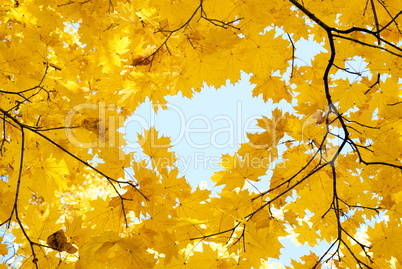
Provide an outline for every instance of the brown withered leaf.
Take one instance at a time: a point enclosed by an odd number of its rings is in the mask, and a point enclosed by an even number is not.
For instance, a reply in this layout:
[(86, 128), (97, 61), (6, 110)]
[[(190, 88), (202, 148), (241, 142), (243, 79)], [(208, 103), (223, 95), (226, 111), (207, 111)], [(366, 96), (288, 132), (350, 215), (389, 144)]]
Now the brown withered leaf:
[(67, 241), (67, 237), (65, 236), (64, 231), (60, 229), (60, 230), (50, 235), (47, 239), (47, 243), (49, 247), (60, 252), (65, 251), (70, 254), (77, 252), (77, 248)]

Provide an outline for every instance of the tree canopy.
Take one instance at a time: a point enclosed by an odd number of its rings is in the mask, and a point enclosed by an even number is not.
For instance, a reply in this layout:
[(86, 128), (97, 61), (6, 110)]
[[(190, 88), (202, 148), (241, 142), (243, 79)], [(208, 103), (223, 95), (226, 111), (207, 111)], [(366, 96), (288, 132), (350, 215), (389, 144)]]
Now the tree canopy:
[[(3, 0), (0, 5), (0, 119), (1, 126), (0, 155), (0, 220), (2, 235), (12, 234), (18, 246), (8, 265), (25, 268), (281, 268), (271, 260), (278, 258), (283, 248), (280, 239), (288, 236), (297, 244), (316, 246), (325, 242), (330, 246), (292, 261), (290, 268), (397, 268), (402, 266), (402, 200), (401, 161), (402, 147), (401, 42), (402, 2), (398, 0), (224, 0), (220, 1), (206, 0)], [(169, 137), (162, 136), (154, 127), (144, 131), (136, 138), (148, 160), (136, 161), (124, 149), (124, 134), (118, 131), (141, 103), (150, 100), (156, 111), (167, 108), (166, 97), (178, 94), (190, 98), (206, 84), (217, 88), (239, 81), (241, 72), (249, 74), (254, 96), (275, 102), (286, 102), (292, 107), (291, 111), (274, 110), (272, 115), (261, 115), (257, 125), (264, 131), (247, 134), (248, 142), (241, 145), (235, 154), (222, 156), (221, 167), (211, 178), (222, 190), (214, 195), (209, 189), (193, 188), (179, 173)], [(322, 48), (310, 62), (302, 62), (297, 52), (303, 39), (318, 43)], [(252, 187), (270, 170), (272, 176), (264, 189)], [(7, 244), (0, 244), (0, 256), (12, 251)]]

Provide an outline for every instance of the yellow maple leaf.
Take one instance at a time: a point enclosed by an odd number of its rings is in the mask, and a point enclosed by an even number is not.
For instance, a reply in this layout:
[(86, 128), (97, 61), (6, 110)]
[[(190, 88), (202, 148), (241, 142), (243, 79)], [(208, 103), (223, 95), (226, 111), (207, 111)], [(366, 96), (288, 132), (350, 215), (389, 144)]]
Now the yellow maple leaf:
[(5, 244), (1, 243), (0, 246), (0, 255), (4, 256), (8, 254), (7, 244)]
[(238, 187), (242, 188), (246, 182), (252, 182), (259, 181), (261, 176), (265, 175), (267, 167), (263, 166), (262, 162), (254, 160), (251, 156), (247, 156), (242, 158), (238, 155), (231, 156), (229, 155), (223, 155), (221, 159), (221, 165), (225, 170), (217, 172), (210, 178), (219, 185), (225, 185), (224, 190), (232, 190)]
[(170, 167), (173, 167), (174, 163), (176, 160), (174, 153), (168, 151), (171, 147), (170, 142), (170, 138), (162, 136), (160, 137), (158, 136), (158, 132), (153, 126), (148, 130), (144, 130), (144, 135), (138, 134), (138, 138), (139, 142), (138, 143), (143, 147), (143, 152), (151, 158), (151, 163), (154, 168), (156, 168), (160, 173)]
[(155, 260), (152, 254), (146, 253), (147, 247), (141, 236), (135, 235), (125, 238), (121, 238), (118, 233), (109, 231), (100, 234), (99, 236), (91, 238), (92, 239), (83, 245), (80, 251), (80, 259), (84, 268), (97, 268), (106, 266), (110, 268), (117, 268), (121, 265), (121, 268), (152, 268), (155, 263)]

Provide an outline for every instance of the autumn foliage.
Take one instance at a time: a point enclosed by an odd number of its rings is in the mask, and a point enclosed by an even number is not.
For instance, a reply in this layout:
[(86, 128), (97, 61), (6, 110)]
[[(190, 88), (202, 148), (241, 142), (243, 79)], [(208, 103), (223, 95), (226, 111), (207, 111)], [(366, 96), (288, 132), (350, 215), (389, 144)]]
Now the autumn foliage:
[[(0, 213), (1, 235), (13, 234), (16, 253), (6, 244), (0, 244), (0, 254), (9, 265), (25, 268), (281, 268), (279, 257), (283, 248), (281, 237), (292, 238), (295, 244), (320, 246), (319, 250), (292, 261), (288, 268), (398, 268), (402, 266), (402, 161), (401, 26), (402, 2), (398, 0), (221, 0), (154, 0), (3, 0), (0, 5), (0, 174)], [(264, 131), (247, 134), (249, 142), (242, 144), (236, 154), (222, 156), (221, 169), (210, 178), (223, 189), (218, 193), (190, 185), (175, 166), (177, 156), (172, 152), (170, 138), (160, 135), (154, 127), (144, 131), (136, 138), (148, 160), (136, 161), (124, 149), (124, 134), (117, 131), (140, 104), (150, 99), (156, 110), (166, 109), (166, 96), (180, 95), (191, 98), (205, 84), (218, 87), (239, 81), (241, 72), (249, 74), (254, 96), (275, 102), (287, 102), (292, 111), (273, 110), (272, 115), (261, 115), (257, 125)], [(302, 40), (319, 43), (322, 47), (311, 61), (304, 62), (298, 51)], [(252, 185), (269, 172), (273, 174), (263, 190)]]

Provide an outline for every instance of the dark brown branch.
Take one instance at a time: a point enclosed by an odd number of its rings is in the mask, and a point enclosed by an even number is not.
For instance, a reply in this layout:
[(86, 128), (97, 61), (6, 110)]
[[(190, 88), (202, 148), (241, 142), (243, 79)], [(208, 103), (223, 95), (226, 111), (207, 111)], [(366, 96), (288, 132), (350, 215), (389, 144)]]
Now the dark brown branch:
[(81, 128), (81, 126), (74, 126), (58, 127), (46, 128), (30, 126), (29, 127), (28, 129), (36, 129), (36, 131), (43, 132), (56, 130), (60, 130), (73, 129)]
[[(48, 71), (49, 65), (46, 61), (45, 64), (46, 65), (44, 73), (41, 78), (38, 84), (35, 86), (28, 89), (16, 92), (7, 91), (3, 90), (0, 90), (0, 93), (16, 95), (20, 96), (20, 97), (25, 100), (22, 101), (17, 101), (21, 103), (24, 102), (29, 102), (29, 99), (33, 97), (35, 95), (41, 90), (43, 90), (47, 92), (42, 86)], [(40, 90), (36, 93), (27, 98), (22, 94), (24, 93), (32, 91), (38, 89)], [(9, 110), (10, 112), (13, 108)], [(16, 105), (19, 106), (19, 104)]]
[(324, 29), (326, 30), (330, 30), (331, 28), (317, 17), (301, 4), (295, 0), (289, 0), (289, 1), (305, 14), (312, 20)]
[(295, 45), (290, 35), (287, 32), (288, 39), (290, 40), (292, 47), (292, 56), (291, 69), (291, 73), (290, 78), (293, 78), (294, 70), (295, 53)]
[(283, 186), (287, 184), (289, 185), (291, 181), (295, 178), (303, 171), (308, 167), (315, 158), (319, 152), (319, 150), (317, 150), (314, 155), (310, 158), (309, 162), (298, 171), (292, 176), (290, 178), (274, 187), (271, 188), (259, 194), (255, 197), (254, 197), (250, 200), (253, 201)]
[(208, 18), (204, 10), (203, 5), (203, 0), (200, 0), (200, 3), (186, 22), (185, 22), (180, 26), (175, 29), (171, 30), (160, 29), (155, 33), (167, 33), (167, 35), (163, 42), (155, 49), (155, 51), (146, 57), (139, 63), (136, 65), (141, 65), (141, 63), (151, 60), (151, 64), (150, 68), (151, 68), (153, 60), (156, 54), (164, 47), (166, 47), (168, 52), (171, 54), (167, 44), (169, 40), (175, 33), (180, 31), (188, 27), (198, 13), (200, 13), (200, 18), (205, 20), (216, 26), (224, 28), (224, 29), (231, 28), (238, 30), (241, 30), (233, 24), (237, 23), (241, 18), (236, 19), (232, 21), (226, 22), (220, 20)]
[[(317, 167), (311, 171), (309, 173), (294, 184), (286, 189), (286, 190), (282, 192), (261, 206), (251, 213), (245, 216), (248, 222), (254, 215), (267, 206), (268, 206), (273, 202), (281, 197), (285, 194), (292, 190), (299, 185), (316, 173), (322, 169), (322, 168), (326, 167), (329, 163), (325, 163)], [(255, 199), (257, 198), (252, 198)]]
[[(203, 236), (200, 237), (190, 238), (191, 241), (200, 239), (204, 240), (204, 239), (212, 237), (217, 235), (221, 235), (226, 233), (231, 232), (231, 234), (232, 236), (235, 230), (241, 223), (242, 222), (238, 222), (233, 228), (229, 229), (219, 232)], [(229, 239), (231, 237), (230, 235)]]
[(338, 244), (337, 249), (339, 249), (339, 244), (338, 240), (335, 240), (327, 249), (321, 256), (317, 261), (313, 267), (312, 267), (313, 269), (317, 268), (318, 265), (321, 269), (321, 263), (324, 259), (324, 258), (331, 250), (336, 244)]
[[(343, 245), (345, 246), (349, 253), (350, 253), (357, 263), (357, 265), (361, 268), (366, 268), (371, 269), (372, 267), (368, 265), (359, 259), (353, 251), (346, 242), (342, 240)], [(370, 256), (367, 255), (367, 251), (366, 253), (366, 257), (369, 258), (370, 261), (372, 261), (370, 257)], [(365, 267), (362, 267), (363, 266)]]
[(372, 84), (364, 94), (366, 94), (375, 86), (380, 84), (380, 75), (382, 74), (378, 73), (377, 74), (377, 80), (373, 83), (375, 84)]
[(225, 22), (220, 20), (208, 18), (208, 17), (203, 7), (203, 0), (201, 0), (201, 8), (200, 12), (201, 14), (201, 18), (209, 22), (215, 26), (220, 27), (226, 29), (229, 27), (234, 28), (232, 29), (240, 30), (240, 28), (234, 26), (234, 22), (235, 23), (241, 20), (241, 18), (239, 18), (229, 22)]
[[(397, 18), (401, 15), (402, 15), (402, 11), (399, 11), (385, 26), (380, 29), (379, 29), (376, 31), (372, 31), (365, 28), (355, 27), (350, 27), (352, 28), (342, 30), (342, 29), (333, 28), (332, 30), (335, 32), (343, 34), (348, 34), (354, 32), (360, 32), (370, 34), (374, 36), (375, 36), (379, 33), (380, 33), (389, 27), (389, 25), (396, 21)], [(382, 39), (381, 40), (382, 42)]]
[(395, 23), (395, 27), (398, 29), (399, 33), (401, 33), (401, 29), (400, 31), (397, 21), (396, 23), (396, 19), (402, 14), (402, 11), (400, 11), (394, 16), (389, 12), (387, 8), (383, 2), (384, 1), (379, 0), (380, 5), (385, 9), (387, 13), (392, 19), (381, 29), (378, 31), (380, 32), (386, 29), (393, 23)]
[(351, 208), (364, 209), (372, 210), (378, 212), (376, 213), (380, 213), (379, 210), (385, 210), (385, 208), (377, 207), (373, 208), (375, 207), (362, 206), (360, 205), (350, 205), (343, 201), (342, 201), (345, 205)]
[(402, 103), (402, 101), (399, 101), (399, 102), (388, 104), (386, 105), (389, 106), (394, 106)]
[(372, 6), (372, 11), (374, 15), (374, 17), (376, 29), (375, 36), (376, 34), (377, 38), (378, 45), (382, 44), (381, 43), (380, 33), (378, 32), (380, 28), (377, 15), (376, 9), (375, 7), (374, 0), (370, 0), (371, 8)]
[[(377, 49), (379, 49), (386, 52), (398, 57), (402, 57), (402, 55), (400, 54), (398, 54), (385, 48), (380, 46), (374, 45), (369, 44), (355, 39), (343, 36), (335, 34), (332, 36), (337, 37), (354, 42), (365, 46)], [(384, 41), (383, 39), (380, 40)]]
[(349, 68), (344, 68), (340, 67), (335, 64), (332, 65), (338, 69), (350, 74), (355, 75), (360, 77), (362, 74), (361, 72), (354, 72), (349, 70)]
[[(29, 243), (30, 245), (32, 256), (33, 257), (32, 261), (37, 269), (39, 268), (38, 266), (36, 254), (34, 248), (34, 243), (28, 235), (20, 218), (18, 210), (18, 204), (21, 185), (22, 180), (23, 168), (24, 164), (25, 146), (25, 135), (24, 128), (20, 126), (21, 137), (21, 141), (20, 158), (18, 172), (17, 184), (15, 194), (13, 208), (8, 220), (5, 221), (11, 223), (14, 214), (17, 222), (23, 234)], [(0, 226), (4, 224), (4, 223), (0, 225)]]
[[(358, 125), (366, 128), (375, 129), (380, 129), (380, 127), (369, 126), (356, 121), (351, 120), (347, 119), (346, 118), (342, 116), (342, 118), (346, 121), (350, 123), (354, 123)], [(350, 127), (349, 125), (348, 127)]]
[(157, 47), (153, 53), (146, 57), (144, 59), (142, 62), (152, 59), (151, 62), (152, 63), (155, 56), (162, 48), (162, 47), (167, 46), (167, 43), (173, 34), (187, 27), (193, 19), (198, 12), (198, 11), (202, 9), (202, 0), (201, 1), (201, 2), (194, 11), (188, 20), (183, 24), (177, 28), (173, 30), (167, 30), (161, 29), (156, 32), (163, 32), (168, 33), (164, 41)]

